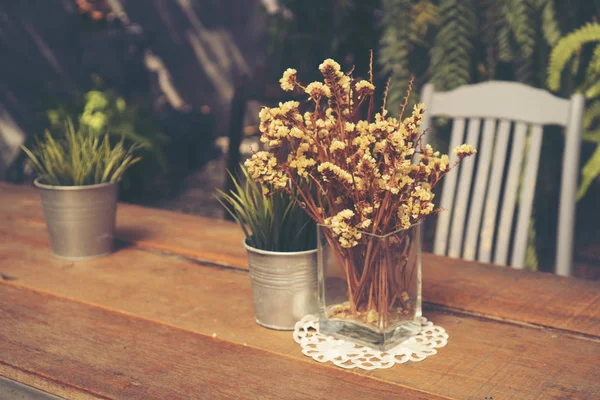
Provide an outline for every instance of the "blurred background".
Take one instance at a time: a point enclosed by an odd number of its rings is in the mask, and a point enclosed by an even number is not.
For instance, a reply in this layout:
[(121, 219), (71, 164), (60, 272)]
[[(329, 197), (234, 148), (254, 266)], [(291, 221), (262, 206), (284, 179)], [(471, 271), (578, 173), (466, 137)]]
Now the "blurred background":
[[(582, 91), (586, 98), (574, 256), (575, 276), (600, 280), (600, 63), (600, 0), (136, 0), (7, 0), (0, 2), (0, 180), (30, 185), (34, 177), (19, 146), (29, 144), (47, 129), (58, 129), (66, 116), (94, 129), (105, 129), (144, 144), (143, 162), (135, 165), (121, 184), (121, 201), (223, 219), (223, 211), (213, 195), (215, 190), (226, 188), (226, 168), (232, 168), (259, 146), (257, 116), (261, 106), (285, 99), (277, 84), (285, 68), (295, 68), (304, 83), (318, 77), (318, 66), (326, 57), (335, 59), (347, 70), (355, 66), (355, 76), (367, 76), (370, 49), (374, 50), (374, 68), (380, 90), (389, 76), (393, 78), (389, 93), (388, 110), (399, 109), (410, 77), (416, 77), (410, 103), (417, 102), (422, 85), (431, 81), (439, 91), (488, 80), (510, 80), (545, 89), (565, 98)], [(552, 271), (555, 258), (556, 220), (564, 139), (560, 130), (545, 130), (526, 265), (533, 270)], [(448, 149), (448, 121), (438, 120), (433, 141), (442, 150)], [(550, 66), (552, 50), (562, 42), (558, 69)]]

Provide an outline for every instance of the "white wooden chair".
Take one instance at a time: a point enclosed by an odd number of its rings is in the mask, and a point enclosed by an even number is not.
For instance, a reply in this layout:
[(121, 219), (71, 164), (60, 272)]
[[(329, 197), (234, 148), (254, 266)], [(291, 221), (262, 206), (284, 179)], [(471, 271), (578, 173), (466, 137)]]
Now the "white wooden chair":
[[(557, 245), (556, 274), (566, 276), (571, 274), (576, 199), (584, 97), (578, 93), (569, 100), (556, 97), (545, 91), (514, 82), (493, 81), (464, 86), (448, 92), (435, 92), (432, 84), (426, 84), (420, 97), (426, 108), (423, 130), (431, 126), (431, 117), (449, 117), (454, 120), (450, 141), (450, 152), (459, 144), (468, 143), (479, 149), (476, 156), (465, 159), (460, 168), (447, 176), (443, 184), (440, 207), (446, 210), (439, 214), (435, 235), (434, 253), (459, 258), (522, 268), (524, 263), (542, 140), (543, 125), (559, 125), (565, 127), (565, 144), (561, 183)], [(506, 169), (506, 157), (509, 151), (511, 145), (509, 164)], [(516, 208), (518, 212), (514, 228), (513, 220)], [(514, 127), (511, 143), (509, 139), (513, 123)], [(509, 261), (512, 238), (512, 249)]]

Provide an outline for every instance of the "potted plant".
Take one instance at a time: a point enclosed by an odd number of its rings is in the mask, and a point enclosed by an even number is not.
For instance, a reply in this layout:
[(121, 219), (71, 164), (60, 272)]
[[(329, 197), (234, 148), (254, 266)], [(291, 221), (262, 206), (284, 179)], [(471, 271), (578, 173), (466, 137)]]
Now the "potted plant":
[(247, 251), (256, 322), (264, 327), (281, 330), (292, 330), (297, 321), (307, 314), (317, 313), (317, 257), (315, 224), (308, 216), (294, 197), (284, 192), (271, 193), (254, 180), (245, 168), (241, 168), (243, 182), (232, 176), (233, 188), (229, 193), (219, 192), (218, 200), (240, 226), (245, 234), (244, 245)]
[(416, 105), (410, 117), (402, 118), (406, 100), (398, 118), (389, 115), (385, 108), (387, 88), (384, 93), (382, 110), (376, 113), (373, 98), (374, 90), (371, 65), (369, 80), (360, 80), (342, 72), (339, 64), (328, 58), (319, 67), (324, 80), (304, 86), (297, 81), (296, 70), (288, 69), (281, 80), (283, 90), (305, 92), (308, 96), (310, 109), (303, 113), (298, 102), (290, 101), (273, 108), (263, 108), (260, 113), (261, 140), (269, 145), (269, 151), (256, 152), (245, 164), (251, 176), (270, 190), (289, 193), (298, 198), (308, 214), (318, 225), (319, 297), (319, 328), (322, 332), (385, 350), (417, 334), (421, 328), (421, 252), (419, 224), (425, 217), (435, 212), (433, 189), (447, 173), (465, 157), (476, 152), (467, 144), (455, 148), (457, 161), (452, 166), (449, 157), (420, 144), (423, 133), (419, 129), (424, 112), (424, 104)]
[(31, 149), (23, 148), (38, 176), (33, 183), (39, 188), (51, 246), (54, 255), (60, 258), (72, 260), (88, 259), (108, 254), (113, 251), (113, 241), (116, 215), (118, 183), (126, 170), (141, 159), (135, 155), (138, 145), (126, 146), (123, 140), (112, 144), (108, 135), (100, 135), (91, 130), (85, 131), (77, 131), (71, 121), (66, 121), (64, 134), (57, 137), (48, 132)]

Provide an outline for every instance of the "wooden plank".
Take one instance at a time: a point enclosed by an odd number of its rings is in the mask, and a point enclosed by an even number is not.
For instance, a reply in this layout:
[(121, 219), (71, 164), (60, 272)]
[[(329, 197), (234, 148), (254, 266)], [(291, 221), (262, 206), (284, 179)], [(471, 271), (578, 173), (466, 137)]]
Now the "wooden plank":
[(491, 258), (499, 203), (508, 144), (510, 134), (511, 122), (507, 120), (501, 120), (498, 127), (498, 131), (494, 148), (494, 154), (489, 181), (489, 190), (485, 202), (485, 207), (479, 244), (479, 249), (478, 260), (487, 263), (491, 262)]
[[(470, 157), (461, 163), (460, 172), (460, 176), (458, 180), (457, 191), (455, 203), (452, 208), (453, 212), (451, 231), (449, 241), (448, 256), (456, 258), (461, 257), (462, 253), (465, 224), (472, 184), (472, 180), (475, 163), (475, 157)], [(467, 137), (465, 142), (470, 144), (476, 148), (478, 148), (481, 120), (476, 118), (469, 119)], [(451, 147), (450, 151), (455, 150)]]
[(561, 277), (547, 273), (512, 270), (508, 267), (483, 265), (475, 262), (468, 262), (461, 260), (453, 260), (432, 255), (423, 255), (423, 297), (425, 301), (453, 308), (498, 318), (556, 328), (600, 338), (600, 288), (597, 282)]
[(508, 255), (511, 232), (513, 224), (513, 220), (514, 212), (518, 195), (519, 179), (521, 175), (524, 149), (528, 127), (525, 123), (520, 122), (515, 125), (515, 131), (512, 140), (512, 149), (511, 154), (502, 203), (502, 207), (499, 222), (494, 258), (494, 263), (504, 265), (508, 264)]
[(513, 248), (511, 266), (517, 268), (523, 268), (525, 263), (525, 259), (528, 242), (529, 231), (537, 178), (538, 167), (542, 141), (543, 127), (540, 125), (534, 125), (531, 129), (531, 133), (529, 137), (526, 161), (519, 202), (518, 216)]
[(572, 94), (569, 112), (569, 119), (565, 133), (565, 146), (562, 167), (561, 184), (560, 205), (558, 227), (557, 249), (556, 262), (556, 274), (563, 276), (570, 276), (573, 271), (573, 258), (574, 236), (576, 207), (579, 170), (580, 166), (579, 162), (581, 146), (583, 116), (585, 112), (585, 99), (582, 93)]
[(477, 157), (478, 161), (475, 185), (473, 191), (473, 197), (469, 212), (468, 222), (463, 253), (463, 258), (467, 260), (475, 260), (478, 240), (480, 235), (481, 217), (483, 213), (484, 201), (488, 187), (490, 167), (491, 163), (496, 126), (496, 120), (492, 119), (485, 119), (480, 146), (478, 149)]
[(134, 399), (251, 398), (272, 399), (297, 398), (330, 399), (332, 387), (339, 399), (390, 397), (416, 399), (443, 398), (405, 386), (381, 381), (313, 363), (303, 362), (269, 352), (144, 319), (4, 284), (0, 288), (0, 314), (4, 323), (0, 327), (0, 358), (3, 373), (12, 369), (33, 371), (32, 380), (52, 377), (63, 386), (61, 393), (69, 398), (78, 398), (83, 391), (94, 396), (112, 399)]
[[(566, 392), (580, 399), (600, 396), (600, 383), (594, 378), (600, 353), (599, 341), (576, 338), (556, 330), (544, 330), (426, 310), (426, 316), (447, 329), (450, 335), (449, 345), (439, 350), (439, 354), (419, 363), (410, 363), (385, 370), (356, 373), (378, 378), (377, 385), (352, 374), (337, 373), (320, 365), (301, 354), (299, 346), (292, 341), (291, 333), (267, 330), (256, 325), (248, 310), (250, 299), (246, 274), (240, 271), (211, 268), (196, 268), (184, 273), (177, 268), (161, 268), (153, 264), (145, 266), (152, 273), (128, 272), (126, 289), (116, 273), (113, 279), (96, 278), (96, 285), (90, 284), (96, 274), (89, 270), (78, 274), (80, 279), (53, 284), (63, 290), (79, 286), (79, 297), (96, 300), (103, 306), (94, 306), (6, 283), (0, 283), (0, 316), (6, 323), (0, 329), (0, 373), (9, 376), (15, 368), (32, 372), (25, 382), (33, 386), (51, 378), (56, 382), (106, 398), (179, 398), (184, 394), (193, 399), (207, 381), (224, 386), (221, 390), (233, 390), (229, 385), (236, 382), (245, 387), (268, 379), (289, 392), (281, 393), (267, 385), (258, 389), (266, 391), (263, 398), (294, 398), (289, 376), (295, 376), (294, 385), (306, 387), (304, 394), (325, 399), (334, 391), (337, 398), (360, 398), (361, 392), (345, 392), (343, 386), (358, 390), (369, 396), (375, 391), (382, 391), (378, 398), (394, 394), (399, 398), (413, 398), (423, 392), (459, 399), (504, 398), (562, 398)], [(164, 275), (179, 275), (179, 285), (165, 286)], [(416, 393), (386, 386), (383, 381), (416, 389)], [(105, 307), (111, 305), (120, 305), (126, 314)], [(71, 392), (53, 392), (71, 399)], [(241, 393), (238, 397), (247, 398), (256, 393)], [(203, 334), (195, 339), (190, 332)], [(218, 340), (211, 340), (214, 332)]]
[[(140, 296), (141, 304), (152, 303), (152, 297), (169, 299), (174, 286), (177, 290), (185, 290), (181, 299), (174, 300), (184, 313), (194, 309), (214, 315), (211, 308), (203, 308), (196, 302), (196, 297), (206, 278), (201, 265), (186, 262), (177, 257), (162, 257), (158, 254), (130, 247), (123, 248), (109, 257), (91, 261), (74, 263), (57, 260), (50, 256), (44, 225), (21, 222), (0, 218), (0, 274), (28, 285), (55, 291), (73, 297), (90, 296), (88, 286), (98, 287), (101, 296), (111, 296), (116, 302), (115, 307), (122, 308), (124, 300), (118, 298), (123, 294)], [(596, 282), (562, 277), (544, 273), (520, 272), (504, 267), (486, 265), (423, 253), (423, 295), (426, 302), (474, 313), (567, 330), (586, 335), (600, 336), (600, 288)], [(158, 294), (142, 290), (139, 281), (147, 278), (149, 283)], [(156, 310), (164, 315), (169, 311), (155, 304)], [(184, 305), (187, 295), (193, 300), (189, 305)], [(245, 312), (252, 313), (250, 306), (245, 303), (247, 307), (242, 307)], [(253, 324), (252, 318), (247, 317), (248, 324)], [(136, 309), (131, 312), (141, 312)]]
[[(448, 239), (448, 235), (450, 228), (450, 221), (454, 209), (453, 205), (456, 192), (458, 170), (444, 177), (440, 207), (444, 211), (438, 214), (434, 244), (434, 253), (441, 255), (447, 254)], [(465, 126), (465, 118), (458, 118), (453, 121), (453, 126), (451, 136), (449, 149), (450, 165), (453, 165), (457, 158), (453, 152), (454, 148), (463, 142)]]
[[(139, 247), (163, 251), (222, 265), (247, 269), (245, 249), (240, 245), (243, 240), (243, 234), (236, 224), (231, 222), (189, 215), (163, 210), (153, 209), (124, 203), (120, 203), (118, 207), (116, 236), (121, 240), (133, 243)], [(29, 221), (45, 224), (40, 199), (36, 189), (28, 186), (0, 183), (0, 215), (23, 221)]]

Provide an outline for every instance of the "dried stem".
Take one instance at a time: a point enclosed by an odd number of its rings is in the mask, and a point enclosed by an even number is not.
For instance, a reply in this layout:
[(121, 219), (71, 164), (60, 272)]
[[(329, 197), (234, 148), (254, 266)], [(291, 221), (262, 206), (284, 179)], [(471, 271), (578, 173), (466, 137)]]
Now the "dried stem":
[[(319, 67), (324, 80), (303, 86), (296, 82), (295, 70), (288, 69), (281, 80), (283, 89), (299, 88), (309, 92), (310, 111), (305, 114), (299, 102), (280, 103), (279, 107), (261, 110), (261, 140), (272, 148), (267, 152), (256, 152), (246, 164), (252, 175), (271, 190), (285, 189), (294, 196), (317, 223), (336, 228), (324, 234), (344, 272), (348, 290), (349, 307), (353, 313), (377, 314), (380, 324), (387, 325), (391, 320), (390, 310), (405, 311), (410, 304), (407, 293), (413, 284), (415, 265), (410, 254), (417, 240), (407, 229), (435, 212), (433, 188), (456, 165), (449, 165), (448, 156), (433, 152), (430, 147), (421, 148), (422, 134), (420, 127), (425, 107), (419, 103), (403, 121), (415, 78), (410, 80), (399, 118), (388, 117), (385, 110), (391, 81), (386, 82), (381, 115), (374, 115), (373, 54), (371, 50), (369, 62), (369, 81), (355, 79), (341, 71), (340, 65), (332, 60), (325, 60)], [(459, 160), (475, 152), (465, 145), (458, 153)], [(367, 120), (359, 120), (362, 108), (368, 104)]]

